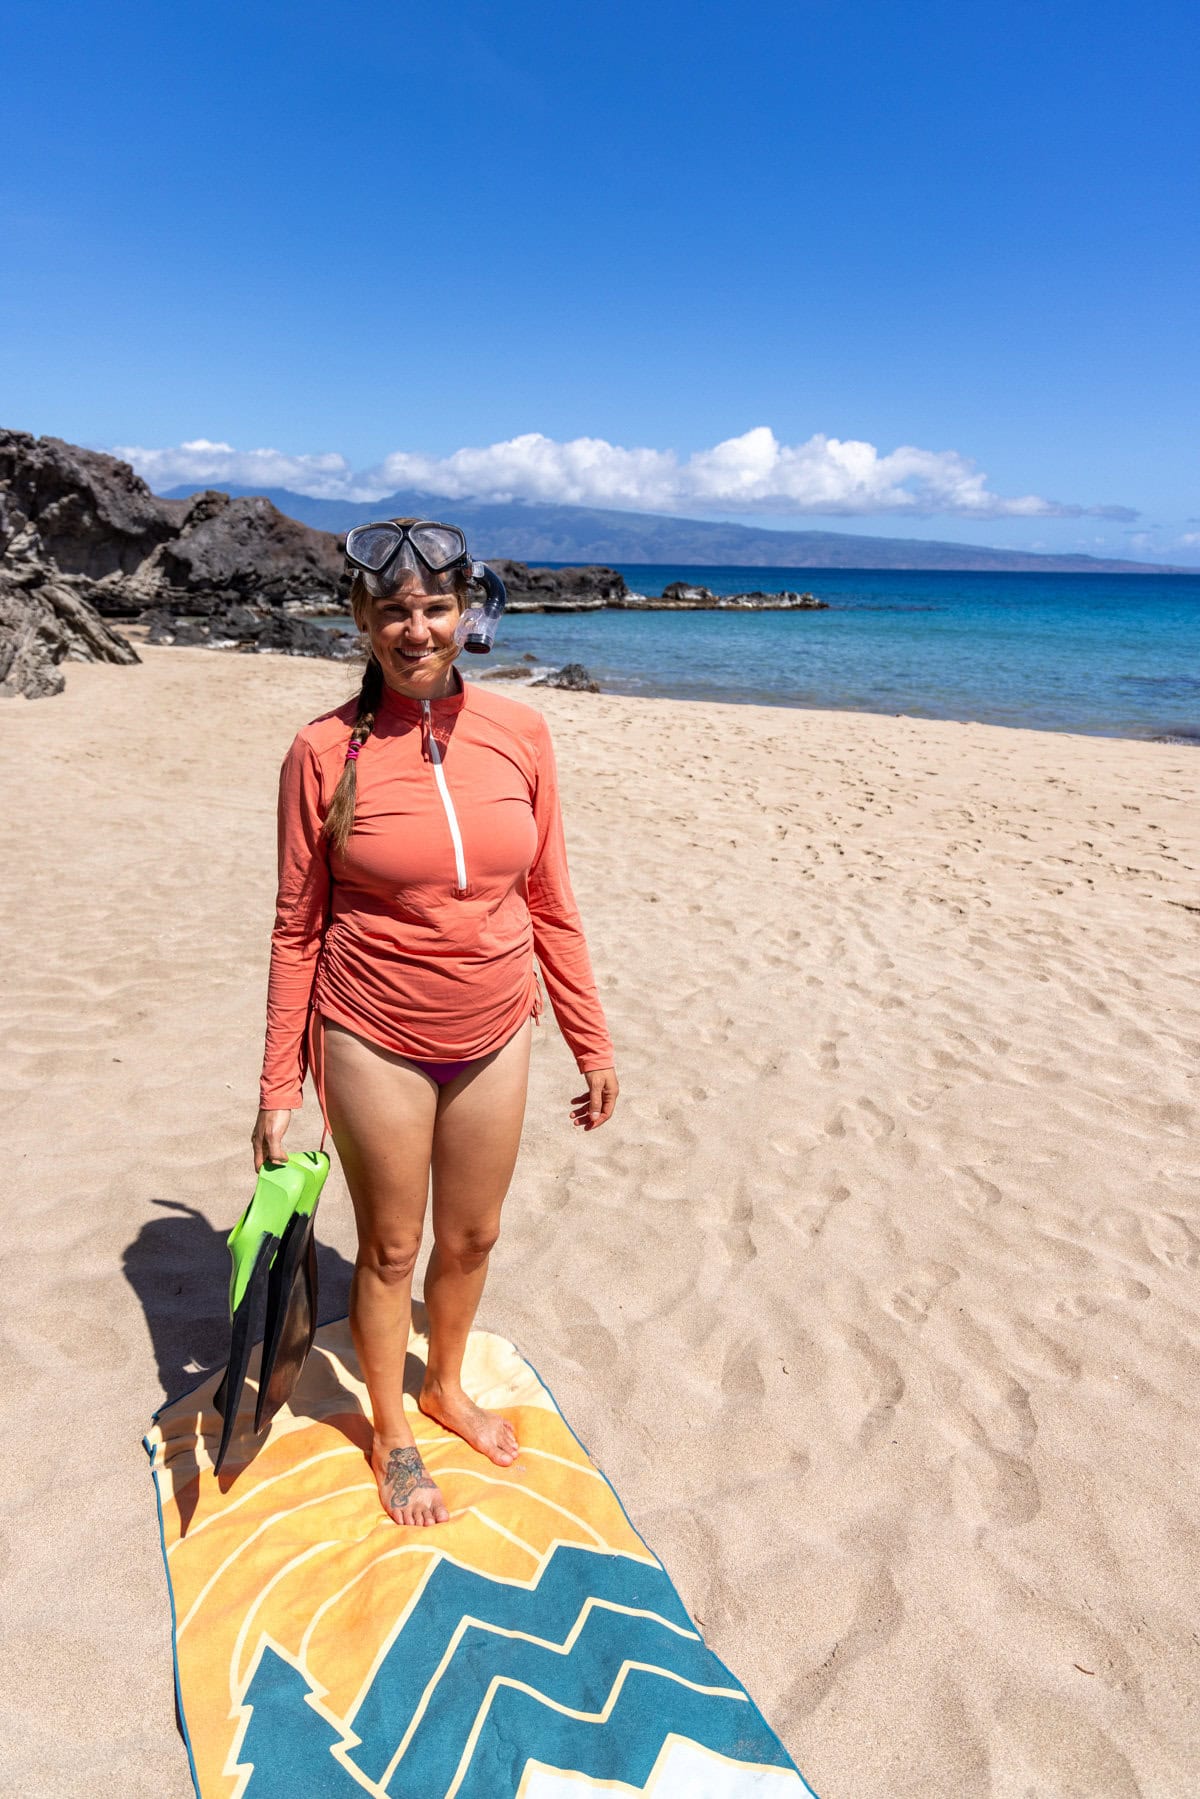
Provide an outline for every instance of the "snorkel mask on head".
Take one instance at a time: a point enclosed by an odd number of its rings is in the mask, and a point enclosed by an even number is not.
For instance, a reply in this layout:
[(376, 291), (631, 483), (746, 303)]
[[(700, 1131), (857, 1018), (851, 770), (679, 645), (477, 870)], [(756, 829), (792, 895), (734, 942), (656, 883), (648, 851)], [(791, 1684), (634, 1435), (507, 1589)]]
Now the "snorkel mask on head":
[(483, 583), (485, 600), (467, 608), (454, 633), (459, 646), (475, 653), (490, 653), (506, 602), (505, 585), (488, 565), (471, 560), (464, 533), (457, 527), (432, 521), (418, 521), (406, 524), (391, 520), (357, 526), (347, 535), (345, 553), (348, 563), (361, 574), (366, 591), (375, 599), (385, 599), (402, 586), (407, 575), (441, 574), (460, 567), (469, 568), (472, 579)]

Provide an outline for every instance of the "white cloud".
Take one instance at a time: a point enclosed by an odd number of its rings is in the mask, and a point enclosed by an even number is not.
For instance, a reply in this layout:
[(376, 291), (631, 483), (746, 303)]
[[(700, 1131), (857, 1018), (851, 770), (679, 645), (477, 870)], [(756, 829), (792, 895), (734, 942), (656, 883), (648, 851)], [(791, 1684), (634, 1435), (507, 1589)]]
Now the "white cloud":
[(230, 444), (199, 438), (167, 449), (151, 449), (138, 446), (113, 446), (111, 453), (128, 461), (157, 493), (177, 485), (203, 483), (219, 488), (228, 485), (283, 488), (316, 497), (343, 498), (369, 500), (377, 496), (377, 489), (359, 491), (353, 472), (344, 457), (334, 453), (294, 456), (268, 448), (240, 452)]
[(587, 436), (562, 443), (535, 432), (441, 457), (397, 450), (372, 469), (356, 473), (340, 455), (292, 456), (268, 449), (245, 452), (201, 438), (166, 451), (127, 447), (117, 449), (158, 490), (189, 481), (284, 487), (318, 497), (374, 500), (401, 488), (415, 488), (447, 499), (520, 500), (661, 512), (790, 515), (946, 515), (977, 519), (1081, 516), (1134, 517), (1128, 508), (1066, 505), (1035, 495), (1008, 497), (990, 491), (986, 475), (960, 453), (903, 446), (882, 454), (872, 443), (815, 435), (800, 445), (781, 444), (770, 427), (762, 426), (681, 459), (672, 451), (623, 447)]

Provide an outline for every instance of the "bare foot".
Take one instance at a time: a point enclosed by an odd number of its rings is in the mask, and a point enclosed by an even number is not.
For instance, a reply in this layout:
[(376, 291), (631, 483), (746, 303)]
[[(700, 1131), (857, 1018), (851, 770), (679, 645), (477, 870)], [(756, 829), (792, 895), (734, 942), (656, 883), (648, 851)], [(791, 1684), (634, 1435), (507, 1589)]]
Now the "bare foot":
[(372, 1439), (371, 1466), (376, 1478), (383, 1508), (396, 1523), (407, 1526), (425, 1526), (449, 1521), (449, 1513), (440, 1490), (425, 1468), (419, 1451), (413, 1442), (383, 1439), (377, 1435)]
[(449, 1389), (426, 1383), (417, 1401), (421, 1410), (498, 1465), (507, 1466), (515, 1461), (520, 1452), (513, 1426), (503, 1416), (486, 1411), (473, 1402), (461, 1388)]

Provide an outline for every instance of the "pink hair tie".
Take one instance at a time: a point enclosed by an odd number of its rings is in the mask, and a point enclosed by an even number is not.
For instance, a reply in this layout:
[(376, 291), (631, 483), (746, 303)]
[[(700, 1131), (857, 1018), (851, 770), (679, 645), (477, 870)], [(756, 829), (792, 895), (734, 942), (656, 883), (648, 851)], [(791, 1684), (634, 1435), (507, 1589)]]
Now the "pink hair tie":
[(348, 746), (346, 753), (346, 761), (356, 761), (359, 755), (361, 746), (358, 742), (351, 741)]

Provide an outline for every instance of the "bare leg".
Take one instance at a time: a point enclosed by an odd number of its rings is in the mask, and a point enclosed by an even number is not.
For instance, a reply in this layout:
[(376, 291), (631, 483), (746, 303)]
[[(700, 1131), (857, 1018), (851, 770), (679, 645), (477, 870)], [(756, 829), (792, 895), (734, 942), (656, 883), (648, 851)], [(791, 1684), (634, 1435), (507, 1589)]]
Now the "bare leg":
[(516, 1163), (526, 1102), (531, 1026), (528, 1020), (502, 1048), (440, 1090), (433, 1134), (432, 1161), (434, 1247), (426, 1271), (424, 1296), (429, 1316), (430, 1349), (420, 1408), (500, 1466), (515, 1461), (518, 1451), (517, 1439), (507, 1419), (479, 1408), (462, 1390), (462, 1360), (486, 1278), (489, 1252), (498, 1237), (501, 1209)]
[(421, 1244), (438, 1090), (429, 1078), (398, 1057), (327, 1020), (322, 1022), (326, 1100), (333, 1137), (354, 1205), (359, 1244), (350, 1302), (350, 1327), (371, 1402), (374, 1431), (371, 1460), (384, 1508), (399, 1524), (424, 1526), (449, 1519), (442, 1493), (425, 1470), (403, 1408), (403, 1380), (409, 1332), (412, 1273)]

